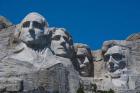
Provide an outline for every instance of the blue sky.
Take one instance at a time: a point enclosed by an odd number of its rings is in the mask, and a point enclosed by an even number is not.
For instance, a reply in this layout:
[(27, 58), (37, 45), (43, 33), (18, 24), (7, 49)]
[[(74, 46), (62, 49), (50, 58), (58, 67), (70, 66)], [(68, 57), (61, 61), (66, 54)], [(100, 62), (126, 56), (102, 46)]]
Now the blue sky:
[(24, 16), (30, 12), (38, 12), (44, 16), (47, 20), (49, 24), (50, 27), (63, 27), (67, 29), (71, 34), (73, 36), (74, 42), (87, 43), (93, 50), (101, 48), (103, 41), (108, 40), (116, 39), (119, 40), (124, 39), (128, 36), (133, 33), (140, 32), (140, 1), (138, 0), (0, 0), (0, 15), (7, 17), (9, 20), (15, 24), (19, 23), (24, 17)]

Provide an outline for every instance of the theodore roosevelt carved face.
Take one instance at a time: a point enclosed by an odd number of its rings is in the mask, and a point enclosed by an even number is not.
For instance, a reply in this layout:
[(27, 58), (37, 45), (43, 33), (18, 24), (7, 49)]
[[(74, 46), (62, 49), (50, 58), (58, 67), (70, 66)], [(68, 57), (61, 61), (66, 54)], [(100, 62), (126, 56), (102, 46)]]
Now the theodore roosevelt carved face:
[(76, 57), (79, 63), (80, 67), (80, 72), (81, 76), (90, 76), (92, 71), (92, 64), (93, 66), (92, 61), (93, 58), (92, 57), (91, 52), (88, 46), (84, 44), (77, 44), (76, 46), (75, 44)]

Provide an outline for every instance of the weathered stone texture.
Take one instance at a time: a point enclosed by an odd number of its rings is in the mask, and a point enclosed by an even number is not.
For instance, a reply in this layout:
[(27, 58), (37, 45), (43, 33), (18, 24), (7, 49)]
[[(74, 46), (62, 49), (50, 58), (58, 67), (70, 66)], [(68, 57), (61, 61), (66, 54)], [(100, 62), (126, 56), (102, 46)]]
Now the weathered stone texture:
[[(35, 34), (30, 32), (29, 26), (25, 25), (25, 28), (22, 25), (27, 22), (31, 21), (32, 15), (36, 17), (32, 20), (37, 20), (39, 17), (39, 22), (42, 22), (42, 17), (44, 21), (45, 21), (43, 16), (37, 13), (31, 13), (29, 17), (20, 23), (24, 23), (16, 26), (12, 26), (12, 23), (8, 21), (4, 17), (0, 17), (0, 93), (76, 93), (79, 88), (81, 83), (84, 93), (94, 93), (95, 87), (94, 85), (97, 85), (97, 91), (109, 91), (109, 89), (113, 89), (117, 93), (140, 93), (140, 33), (136, 33), (131, 35), (125, 40), (113, 40), (105, 41), (101, 49), (99, 50), (91, 51), (88, 45), (80, 43), (76, 45), (75, 52), (74, 49), (72, 38), (66, 31), (66, 29), (62, 28), (49, 28), (47, 22), (45, 22), (45, 27), (42, 23), (39, 28), (41, 30), (35, 30), (41, 32), (38, 34), (43, 37), (40, 40), (44, 39), (43, 40), (39, 46), (44, 46), (42, 47), (32, 47), (27, 46), (28, 41), (32, 40)], [(25, 29), (26, 31), (23, 35), (26, 37), (18, 41), (19, 35), (21, 35), (19, 31), (22, 28), (23, 33)], [(69, 47), (65, 47), (65, 48), (61, 46), (61, 42), (65, 42), (69, 43)], [(49, 36), (52, 36), (51, 39), (53, 38), (53, 44), (47, 44), (51, 42)], [(42, 35), (42, 31), (41, 27), (44, 27), (44, 32)], [(79, 73), (83, 72), (84, 74), (80, 76)], [(39, 36), (35, 39), (39, 40), (40, 37)], [(117, 54), (116, 58), (112, 55)], [(28, 31), (30, 35), (25, 34)], [(105, 58), (109, 59), (106, 62)], [(29, 28), (26, 30), (26, 26)], [(59, 52), (56, 52), (58, 48)], [(59, 34), (59, 38), (57, 37)], [(51, 47), (48, 45), (52, 45)], [(38, 48), (42, 48), (38, 50)], [(112, 66), (109, 64), (113, 64)], [(116, 59), (119, 58), (119, 60)]]
[[(59, 58), (56, 59), (58, 60), (54, 60), (54, 59), (50, 61), (51, 64), (44, 64), (43, 67), (39, 68), (33, 66), (33, 64), (28, 63), (30, 62), (25, 62), (17, 60), (11, 59), (7, 59), (3, 60), (0, 64), (0, 77), (1, 93), (7, 92), (11, 92), (13, 91), (19, 93), (58, 93), (76, 93), (77, 88), (78, 90), (79, 81), (78, 77), (78, 73), (73, 70), (73, 66), (71, 64), (63, 63), (66, 62), (70, 63), (66, 60), (63, 62), (64, 59), (59, 60)], [(52, 63), (51, 62), (56, 62), (52, 65)]]
[(92, 77), (80, 77), (82, 81), (81, 83), (83, 87), (85, 93), (93, 93), (94, 88), (93, 83), (94, 85), (94, 78)]
[[(126, 75), (127, 75), (129, 79), (128, 80), (128, 85), (129, 87), (125, 89), (126, 88), (121, 89), (121, 88), (114, 89), (116, 92), (117, 93), (133, 93), (140, 92), (140, 86), (139, 88), (140, 84), (139, 82), (140, 80), (139, 81), (140, 72), (139, 74), (140, 68), (139, 70), (140, 62), (139, 64), (140, 60), (139, 58), (140, 54), (140, 50), (139, 45), (140, 47), (140, 41), (138, 40), (131, 41), (119, 40), (112, 40), (108, 41), (105, 41), (103, 45), (102, 50), (103, 54), (105, 53), (109, 46), (110, 47), (116, 45), (122, 46), (123, 48), (122, 47), (122, 52), (125, 56), (124, 60), (126, 60), (127, 70)], [(98, 78), (94, 77), (94, 80), (98, 87), (98, 89), (105, 90), (107, 89), (103, 89), (107, 86), (108, 86), (108, 87), (113, 89), (111, 84), (103, 85), (104, 80), (106, 80), (104, 81), (108, 83), (111, 81), (108, 81), (104, 78), (106, 77), (98, 76), (101, 78)], [(95, 77), (97, 72), (99, 73), (104, 73), (105, 76), (106, 72), (106, 68), (103, 70), (99, 70), (96, 72), (97, 69), (96, 68), (94, 71), (95, 75)], [(100, 62), (97, 66), (95, 62), (94, 63), (95, 68), (94, 66), (95, 69), (99, 64), (100, 65), (100, 64)], [(104, 64), (103, 68), (106, 65)], [(101, 62), (102, 63), (105, 63), (103, 62), (105, 61)], [(101, 68), (102, 66), (99, 66)], [(102, 74), (98, 74), (100, 75)], [(102, 87), (104, 86), (104, 88)]]
[(103, 61), (102, 50), (95, 50), (97, 51), (92, 51), (92, 55), (94, 59), (93, 63), (94, 65), (94, 71), (93, 69), (94, 73), (94, 78), (101, 78), (103, 76), (105, 69), (105, 62)]
[(136, 41), (140, 39), (140, 33), (135, 33), (133, 34), (132, 34), (125, 39), (128, 41)]
[[(28, 59), (27, 61), (11, 58), (11, 55), (15, 55), (15, 49), (16, 43), (14, 46), (13, 42), (15, 38), (13, 37), (14, 33), (17, 30), (15, 25), (10, 27), (6, 28), (1, 31), (0, 32), (0, 93), (45, 93), (76, 93), (76, 92), (79, 87), (79, 77), (78, 73), (74, 68), (70, 59), (63, 58), (50, 55), (41, 55), (36, 57), (35, 60), (28, 62)], [(16, 51), (16, 53), (20, 52), (22, 51)], [(28, 55), (23, 55), (25, 56), (29, 55), (27, 54)]]

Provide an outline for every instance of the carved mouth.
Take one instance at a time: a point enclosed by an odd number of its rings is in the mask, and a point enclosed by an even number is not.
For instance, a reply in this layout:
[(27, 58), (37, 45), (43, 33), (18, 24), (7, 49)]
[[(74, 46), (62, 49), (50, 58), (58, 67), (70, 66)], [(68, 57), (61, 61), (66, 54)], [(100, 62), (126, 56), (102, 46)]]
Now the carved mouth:
[(63, 47), (59, 47), (61, 48), (57, 48), (60, 49), (65, 49)]
[(115, 67), (110, 67), (109, 70), (110, 72), (114, 72), (116, 70)]

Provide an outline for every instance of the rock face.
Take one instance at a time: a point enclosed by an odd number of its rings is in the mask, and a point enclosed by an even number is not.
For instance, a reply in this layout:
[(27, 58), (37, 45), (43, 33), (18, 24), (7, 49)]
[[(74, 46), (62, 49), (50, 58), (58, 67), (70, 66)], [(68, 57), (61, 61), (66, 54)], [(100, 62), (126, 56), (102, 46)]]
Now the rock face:
[(80, 69), (79, 69), (80, 71), (80, 75), (84, 77), (87, 77), (92, 76), (93, 71), (92, 73), (93, 67), (93, 59), (90, 48), (89, 49), (88, 45), (80, 43), (76, 43), (74, 44), (76, 55), (76, 56)]
[[(72, 67), (73, 66), (65, 68), (67, 67), (61, 63), (63, 61), (57, 60), (52, 60), (52, 62), (55, 61), (59, 61), (59, 62), (50, 66), (44, 64), (42, 68), (37, 68), (27, 62), (22, 62), (18, 60), (10, 59), (6, 59), (1, 62), (1, 69), (2, 69), (0, 78), (1, 86), (1, 91), (5, 92), (9, 92), (30, 93), (51, 93), (75, 93), (75, 88), (78, 89), (78, 86), (75, 86), (78, 84), (76, 84), (78, 76), (77, 73), (75, 76), (75, 72), (72, 71)], [(66, 61), (64, 62), (69, 62), (67, 61)], [(71, 90), (68, 89), (70, 88)]]
[(12, 23), (4, 17), (2, 16), (0, 16), (0, 29), (3, 29), (8, 27), (12, 25)]
[(129, 85), (128, 87), (128, 72), (127, 63), (125, 51), (123, 51), (123, 49), (126, 50), (125, 48), (119, 45), (114, 45), (116, 44), (112, 45), (113, 44), (109, 45), (108, 49), (107, 50), (103, 55), (104, 55), (104, 59), (106, 66), (106, 71), (107, 71), (105, 76), (103, 80), (103, 84), (101, 85), (105, 86), (102, 88), (109, 90), (110, 88), (113, 89), (128, 89)]
[(94, 67), (93, 62), (93, 58), (91, 52), (91, 50), (88, 45), (80, 43), (75, 43), (74, 46), (76, 54), (76, 58), (79, 65), (79, 70), (80, 74), (81, 84), (83, 87), (84, 92), (87, 93), (91, 93), (93, 89), (93, 85), (92, 87), (93, 81), (93, 77), (92, 79), (93, 75), (93, 65)]
[(73, 44), (72, 36), (68, 32), (65, 28), (54, 28), (48, 27), (48, 23), (45, 18), (41, 15), (34, 12), (27, 15), (21, 22), (21, 23), (15, 26), (13, 25), (3, 17), (0, 17), (0, 78), (0, 93), (80, 93), (78, 92), (92, 93), (107, 92), (111, 89), (117, 93), (139, 93), (140, 91), (140, 34), (136, 33), (131, 35), (125, 40), (113, 40), (105, 41), (101, 49), (94, 51), (90, 49), (88, 45), (80, 43)]
[(93, 65), (94, 63), (94, 71), (93, 69), (94, 73), (94, 75), (93, 73), (95, 79), (96, 78), (102, 78), (103, 74), (104, 76), (105, 67), (105, 63), (103, 59), (102, 50), (94, 50), (96, 51), (92, 51), (92, 55), (94, 58)]
[[(51, 42), (50, 40), (51, 29), (47, 27), (47, 23), (45, 24), (44, 25), (45, 21), (44, 17), (37, 13), (29, 13), (23, 20), (20, 24), (16, 26), (12, 26), (2, 30), (0, 36), (0, 89), (0, 93), (76, 93), (79, 87), (80, 77), (79, 79), (79, 74), (75, 69), (73, 65), (74, 60), (73, 58), (73, 62), (71, 57), (64, 56), (65, 51), (62, 51), (63, 55), (59, 56), (55, 54), (53, 54), (52, 50), (53, 49), (49, 46)], [(60, 36), (62, 35), (66, 35), (66, 39), (68, 34), (61, 34), (60, 32)], [(50, 32), (47, 33), (46, 31), (50, 31)], [(71, 41), (70, 44), (72, 44)], [(59, 45), (59, 43), (56, 44)], [(63, 48), (63, 46), (60, 47)]]
[[(126, 40), (115, 40), (105, 41), (102, 48), (102, 52), (104, 60), (103, 60), (105, 68), (106, 69), (104, 71), (101, 71), (101, 68), (99, 72), (102, 73), (104, 73), (104, 77), (101, 77), (101, 79), (98, 79), (94, 78), (99, 90), (109, 90), (110, 88), (114, 90), (118, 93), (131, 93), (140, 92), (139, 87), (140, 82), (139, 84), (138, 81), (139, 83), (139, 58), (138, 60), (139, 54), (139, 38), (138, 40), (134, 40), (130, 41)], [(121, 60), (126, 62), (125, 63), (124, 66), (121, 61)], [(118, 48), (120, 50), (120, 53), (119, 51), (117, 52)], [(118, 66), (122, 66), (123, 67), (117, 67), (117, 66), (118, 63)], [(116, 70), (119, 68), (120, 68), (120, 70)], [(123, 87), (123, 84), (127, 84), (125, 85)], [(115, 66), (118, 68), (115, 69)], [(117, 46), (118, 46), (120, 47), (117, 48)], [(114, 70), (110, 70), (113, 69), (114, 69)], [(122, 54), (122, 58), (121, 56)], [(110, 68), (111, 67), (113, 68)]]
[(127, 41), (136, 41), (140, 39), (140, 33), (135, 33), (131, 35), (126, 38)]

